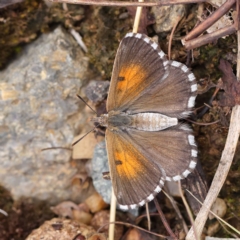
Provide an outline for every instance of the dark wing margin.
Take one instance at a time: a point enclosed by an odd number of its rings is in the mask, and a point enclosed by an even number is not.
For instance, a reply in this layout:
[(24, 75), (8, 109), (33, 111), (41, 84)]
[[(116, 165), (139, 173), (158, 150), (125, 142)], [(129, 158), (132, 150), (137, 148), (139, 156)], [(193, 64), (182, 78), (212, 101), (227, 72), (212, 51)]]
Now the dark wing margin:
[(137, 33), (138, 34), (128, 33), (121, 42), (117, 52), (114, 64), (107, 104), (107, 108), (108, 112), (112, 110), (128, 111), (132, 103), (138, 98), (143, 95), (148, 91), (156, 86), (168, 76), (168, 61), (165, 54), (159, 48), (157, 43), (153, 42), (150, 38), (143, 34)]
[(119, 132), (111, 132), (108, 128), (106, 134), (106, 138), (108, 153), (108, 157), (110, 169), (110, 173), (114, 191), (118, 202), (121, 208), (126, 210), (130, 208), (132, 209), (138, 206), (143, 206), (147, 202), (151, 201), (158, 192), (160, 192), (164, 184), (165, 176), (164, 171), (158, 163), (154, 161), (151, 161), (143, 155), (141, 149), (136, 145), (132, 145), (131, 140), (127, 133), (123, 131)]

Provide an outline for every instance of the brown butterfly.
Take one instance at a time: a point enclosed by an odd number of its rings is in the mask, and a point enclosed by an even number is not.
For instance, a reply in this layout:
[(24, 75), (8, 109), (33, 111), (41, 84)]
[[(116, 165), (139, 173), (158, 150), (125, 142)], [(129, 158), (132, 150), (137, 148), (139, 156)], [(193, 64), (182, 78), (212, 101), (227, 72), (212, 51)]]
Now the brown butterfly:
[(117, 200), (123, 210), (143, 205), (147, 202), (152, 200), (157, 193), (161, 191), (165, 180), (170, 181), (177, 181), (186, 177), (195, 168), (197, 161), (197, 149), (192, 131), (187, 125), (178, 123), (178, 119), (186, 117), (190, 114), (194, 105), (197, 92), (197, 86), (195, 78), (192, 72), (184, 65), (175, 61), (168, 61), (163, 51), (159, 49), (158, 45), (145, 35), (141, 34), (128, 33), (121, 42), (116, 55), (107, 103), (107, 113), (95, 119), (101, 125), (107, 127), (106, 134), (107, 150), (110, 169), (110, 175)]

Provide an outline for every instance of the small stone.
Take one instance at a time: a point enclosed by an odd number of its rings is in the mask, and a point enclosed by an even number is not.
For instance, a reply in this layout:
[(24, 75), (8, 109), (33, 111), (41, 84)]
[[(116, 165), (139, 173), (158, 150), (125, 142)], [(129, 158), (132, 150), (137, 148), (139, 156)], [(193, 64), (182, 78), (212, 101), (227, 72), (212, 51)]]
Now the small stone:
[[(213, 204), (211, 208), (211, 211), (217, 215), (218, 216), (222, 218), (226, 214), (227, 210), (227, 206), (224, 200), (219, 198), (217, 198), (215, 202)], [(213, 214), (211, 213), (209, 213), (209, 218), (211, 221), (214, 217), (215, 218)]]
[(73, 220), (77, 221), (78, 222), (83, 223), (87, 225), (89, 225), (91, 221), (93, 216), (91, 216), (93, 215), (80, 209), (73, 209), (72, 213), (73, 215)]
[(208, 229), (207, 230), (207, 234), (208, 236), (212, 236), (216, 233), (217, 233), (220, 227), (219, 221), (218, 223), (217, 221), (209, 225)]
[(179, 187), (178, 182), (173, 182), (165, 181), (165, 185), (166, 185), (169, 191), (169, 194), (174, 197), (181, 197), (179, 190)]
[(85, 93), (88, 99), (93, 102), (95, 103), (103, 101), (107, 96), (109, 88), (110, 82), (108, 81), (99, 81), (93, 80), (86, 86), (85, 91)]
[(101, 196), (101, 195), (96, 192), (95, 193), (88, 197), (85, 201), (85, 202), (89, 208), (92, 213), (94, 213), (106, 208), (107, 206), (108, 208), (108, 204), (104, 202)]
[[(109, 225), (109, 221), (110, 215), (108, 210), (103, 210), (98, 212), (97, 212), (94, 216), (91, 222), (91, 227), (92, 225), (94, 229), (97, 230), (101, 227), (101, 232), (108, 234)], [(114, 230), (114, 240), (118, 240), (122, 238), (123, 233), (123, 229), (124, 229), (123, 225), (116, 224)], [(116, 221), (119, 221), (119, 215), (116, 215)]]

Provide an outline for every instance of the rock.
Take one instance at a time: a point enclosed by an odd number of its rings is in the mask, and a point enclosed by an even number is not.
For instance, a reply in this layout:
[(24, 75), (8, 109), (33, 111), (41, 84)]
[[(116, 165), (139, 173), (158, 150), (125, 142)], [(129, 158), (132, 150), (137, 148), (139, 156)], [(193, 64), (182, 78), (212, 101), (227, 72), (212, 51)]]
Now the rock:
[(168, 189), (170, 195), (174, 197), (181, 197), (181, 195), (179, 191), (179, 189), (178, 182), (173, 182), (165, 181), (164, 185), (165, 183), (165, 185)]
[[(103, 210), (98, 212), (97, 212), (92, 219), (91, 224), (95, 230), (99, 230), (97, 229), (101, 228), (100, 232), (107, 234), (108, 234), (109, 226), (109, 222), (110, 214), (108, 210)], [(116, 224), (114, 228), (114, 240), (118, 240), (122, 238), (123, 234), (124, 226), (120, 224)], [(116, 221), (120, 221), (120, 218), (118, 214), (116, 216)]]
[(219, 230), (220, 229), (220, 225), (219, 222), (215, 222), (213, 223), (212, 223), (208, 226), (207, 233), (208, 236), (212, 236), (216, 234)]
[(103, 201), (102, 197), (99, 193), (95, 192), (95, 193), (88, 197), (85, 201), (85, 202), (89, 208), (92, 213), (95, 213), (106, 208), (107, 206), (108, 208), (108, 204), (107, 204)]
[(51, 220), (44, 222), (44, 224), (37, 229), (32, 232), (26, 239), (27, 240), (40, 240), (38, 239), (45, 240), (70, 240), (75, 239), (76, 236), (80, 234), (83, 238), (81, 239), (88, 239), (88, 237), (96, 235), (95, 234), (95, 230), (91, 227), (84, 224), (77, 223), (76, 221), (73, 221), (69, 219), (65, 219), (55, 218)]
[(167, 32), (171, 31), (174, 26), (179, 22), (186, 13), (186, 6), (182, 4), (177, 4), (179, 5), (161, 6), (156, 6), (152, 8), (152, 13), (154, 14), (156, 23), (155, 21), (154, 29), (156, 32), (157, 33), (163, 32)]
[(95, 103), (103, 101), (107, 96), (109, 88), (110, 82), (108, 81), (103, 81), (91, 80), (87, 86), (86, 85), (85, 91), (86, 97), (90, 100)]
[(103, 142), (98, 143), (95, 148), (93, 157), (92, 162), (92, 173), (91, 175), (93, 180), (93, 184), (98, 193), (102, 196), (103, 200), (107, 203), (110, 203), (111, 199), (111, 195), (112, 185), (110, 180), (107, 180), (103, 179), (103, 177), (102, 173), (104, 172), (108, 172), (109, 170), (107, 154), (106, 145), (105, 141), (101, 141)]
[(49, 34), (44, 34), (25, 48), (19, 57), (4, 70), (0, 72), (0, 106), (1, 110), (0, 115), (0, 159), (1, 163), (0, 176), (0, 183), (9, 190), (15, 200), (23, 196), (35, 198), (41, 200), (48, 200), (52, 203), (65, 200), (71, 200), (72, 191), (68, 181), (76, 172), (75, 168), (71, 167), (69, 160), (71, 156), (71, 151), (64, 149), (55, 149), (44, 151), (41, 149), (55, 147), (71, 147), (75, 132), (81, 127), (85, 125), (87, 117), (80, 109), (86, 106), (80, 102), (76, 96), (80, 89), (88, 66), (88, 61), (84, 56), (80, 48), (73, 38), (69, 34), (59, 27)]
[[(227, 206), (224, 200), (219, 198), (217, 198), (215, 202), (213, 204), (211, 208), (211, 211), (221, 218), (223, 218), (227, 211)], [(216, 217), (211, 213), (209, 213), (209, 219), (211, 220)]]

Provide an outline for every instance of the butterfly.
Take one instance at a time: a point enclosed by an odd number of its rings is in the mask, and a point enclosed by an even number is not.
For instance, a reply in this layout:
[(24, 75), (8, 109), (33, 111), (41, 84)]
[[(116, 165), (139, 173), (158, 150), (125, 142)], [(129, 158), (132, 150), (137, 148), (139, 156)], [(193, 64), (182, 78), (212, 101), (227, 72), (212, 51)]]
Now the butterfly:
[(195, 168), (197, 161), (197, 148), (192, 130), (187, 125), (179, 123), (178, 119), (187, 117), (191, 112), (194, 106), (197, 93), (197, 84), (194, 75), (184, 64), (174, 61), (168, 61), (166, 56), (156, 43), (151, 40), (148, 36), (138, 33), (127, 33), (121, 42), (116, 54), (107, 102), (107, 108), (108, 114), (104, 114), (94, 119), (100, 125), (106, 127), (106, 138), (108, 158), (110, 170), (110, 176), (117, 201), (122, 209), (133, 209), (138, 206), (142, 206), (147, 202), (153, 200), (155, 195), (160, 192), (163, 187), (165, 181), (177, 181), (187, 177)]

